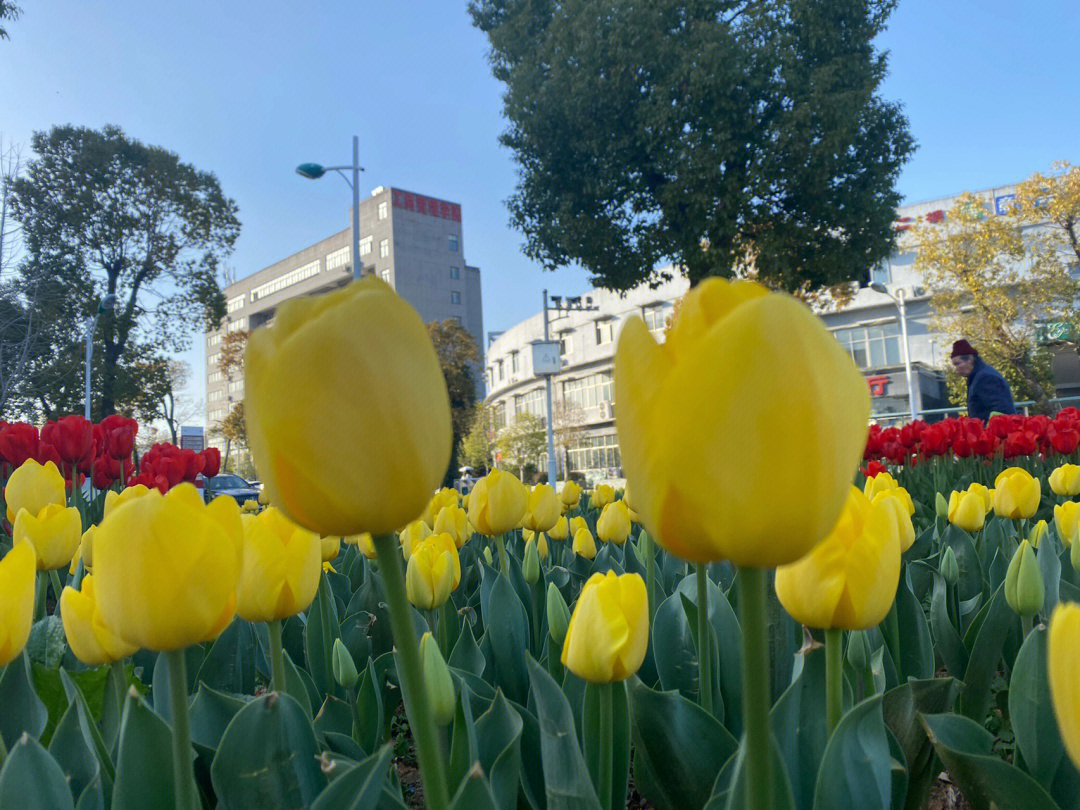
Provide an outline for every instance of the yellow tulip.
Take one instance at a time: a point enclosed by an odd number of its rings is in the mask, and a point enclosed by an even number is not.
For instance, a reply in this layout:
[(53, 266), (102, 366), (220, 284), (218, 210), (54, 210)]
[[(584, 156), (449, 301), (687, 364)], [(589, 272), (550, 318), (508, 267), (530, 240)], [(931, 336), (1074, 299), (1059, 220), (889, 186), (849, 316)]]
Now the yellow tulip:
[(138, 484), (132, 487), (127, 487), (119, 492), (112, 490), (107, 491), (105, 495), (104, 510), (104, 516), (108, 516), (112, 511), (124, 503), (147, 494), (150, 490), (144, 485)]
[(220, 497), (206, 505), (193, 485), (183, 483), (162, 496), (156, 489), (119, 506), (104, 519), (95, 532), (94, 548), (97, 603), (105, 626), (129, 643), (160, 652), (180, 649), (215, 638), (231, 621), (235, 613), (242, 552), (243, 534), (237, 505), (232, 498)]
[(13, 532), (14, 543), (28, 542), (35, 551), (37, 558), (37, 570), (50, 571), (68, 566), (78, 548), (82, 535), (81, 517), (77, 508), (50, 504), (43, 508), (36, 517), (24, 508), (20, 509), (16, 517)]
[(36, 559), (32, 548), (25, 544), (17, 544), (0, 561), (0, 667), (5, 666), (19, 656), (27, 643), (33, 621), (36, 575)]
[(529, 492), (526, 510), (522, 518), (522, 526), (536, 532), (546, 532), (553, 527), (561, 515), (561, 503), (552, 486), (547, 484), (541, 484), (536, 486)]
[(468, 516), (474, 528), (479, 532), (487, 536), (499, 536), (517, 527), (527, 508), (529, 500), (529, 490), (511, 473), (499, 470), (492, 470), (488, 475), (478, 481), (471, 492)]
[(1063, 546), (1070, 546), (1077, 533), (1078, 520), (1080, 520), (1080, 503), (1073, 501), (1068, 501), (1062, 504), (1054, 506), (1054, 521), (1058, 537)]
[(597, 509), (601, 509), (608, 504), (613, 502), (615, 498), (615, 493), (613, 487), (604, 484), (600, 484), (593, 489), (590, 498), (590, 507)]
[(547, 532), (548, 536), (553, 540), (559, 541), (563, 541), (567, 539), (569, 535), (569, 522), (565, 516), (561, 516), (554, 526)]
[(579, 504), (582, 490), (575, 480), (567, 480), (563, 485), (559, 494), (561, 502), (565, 508), (564, 511), (574, 508)]
[(399, 540), (401, 545), (404, 558), (407, 561), (415, 549), (423, 540), (432, 535), (432, 530), (422, 519), (418, 519), (407, 525), (399, 534)]
[(80, 546), (80, 552), (84, 567), (88, 570), (92, 569), (93, 565), (93, 542), (96, 525), (91, 525), (82, 535)]
[(948, 510), (948, 521), (973, 534), (983, 528), (985, 521), (986, 513), (982, 496), (978, 492), (964, 491), (953, 491), (950, 495)]
[(1033, 548), (1038, 549), (1041, 540), (1048, 530), (1048, 525), (1046, 520), (1040, 520), (1030, 528), (1027, 539)]
[(430, 610), (440, 607), (448, 599), (451, 592), (460, 582), (460, 563), (453, 539), (447, 534), (429, 537), (419, 544), (409, 558), (406, 574), (406, 592), (409, 600), (417, 609)]
[(895, 522), (900, 542), (901, 553), (905, 552), (913, 545), (915, 538), (915, 531), (911, 519), (911, 515), (904, 504), (903, 499), (892, 494), (898, 490), (894, 490), (890, 492), (879, 492), (871, 501), (875, 506), (879, 504), (891, 511)]
[(989, 513), (993, 508), (993, 490), (976, 482), (969, 484), (967, 491), (973, 493), (978, 494), (983, 501), (985, 513)]
[(261, 506), (270, 506), (269, 497), (264, 488), (259, 494), (257, 499), (257, 503)]
[(241, 571), (237, 593), (237, 615), (249, 622), (268, 622), (284, 619), (306, 610), (315, 597), (319, 584), (324, 538), (292, 522), (278, 509), (271, 507), (256, 516), (246, 515), (243, 520), (244, 540)]
[(326, 561), (321, 564), (322, 570), (325, 573), (337, 573), (336, 569), (333, 566), (330, 561)]
[(97, 606), (92, 575), (85, 575), (81, 582), (81, 591), (68, 586), (64, 588), (61, 595), (59, 608), (68, 644), (75, 655), (86, 666), (95, 667), (116, 662), (135, 653), (138, 647), (123, 640), (104, 624)]
[(342, 536), (326, 536), (321, 538), (321, 554), (323, 562), (329, 562), (337, 558), (340, 552), (342, 540)]
[(597, 522), (597, 535), (601, 541), (614, 543), (619, 546), (625, 542), (631, 531), (631, 522), (628, 509), (624, 500), (617, 500), (605, 506)]
[(569, 520), (569, 534), (571, 537), (576, 536), (577, 532), (582, 529), (589, 529), (586, 519), (582, 516), (575, 516)]
[(348, 545), (356, 545), (361, 554), (370, 560), (377, 559), (377, 554), (374, 547), (372, 535), (369, 533), (360, 533), (362, 534), (348, 536), (344, 538), (344, 542)]
[(1059, 496), (1074, 497), (1080, 494), (1080, 465), (1065, 464), (1056, 468), (1049, 476), (1049, 484), (1053, 492)]
[(245, 358), (245, 417), (249, 446), (271, 502), (300, 524), (323, 535), (380, 534), (390, 533), (420, 516), (445, 472), (451, 455), (452, 433), (448, 395), (440, 364), (422, 319), (410, 305), (383, 282), (370, 275), (330, 294), (292, 298), (279, 306), (272, 326), (256, 329), (248, 339)]
[(611, 571), (605, 574), (595, 573), (587, 580), (580, 593), (569, 623), (563, 645), (561, 663), (577, 676), (592, 683), (605, 683), (621, 681), (636, 673), (642, 663), (648, 646), (649, 634), (648, 599), (644, 582), (638, 574), (617, 575)]
[(883, 492), (888, 492), (900, 488), (899, 484), (891, 474), (887, 471), (882, 471), (876, 475), (866, 479), (863, 490), (866, 497), (871, 500), (877, 495)]
[(259, 505), (256, 500), (248, 499), (243, 502), (242, 509), (242, 513), (249, 514), (257, 513), (259, 510)]
[(547, 559), (549, 555), (549, 549), (545, 533), (541, 532), (537, 534), (536, 540), (538, 553), (541, 560)]
[(470, 538), (473, 532), (466, 510), (456, 505), (442, 507), (437, 514), (431, 532), (436, 534), (447, 533), (454, 539), (456, 545), (460, 550)]
[(1074, 765), (1080, 769), (1080, 680), (1076, 677), (1080, 668), (1080, 604), (1059, 602), (1051, 617), (1047, 642), (1047, 664), (1050, 695), (1058, 727), (1067, 752)]
[(873, 505), (859, 489), (852, 486), (844, 510), (832, 532), (803, 559), (795, 563), (779, 567), (776, 572), (775, 587), (779, 600), (787, 612), (797, 621), (811, 628), (860, 630), (874, 627), (885, 618), (895, 598), (900, 574), (900, 542), (892, 508), (887, 500)]
[[(870, 397), (864, 376), (808, 306), (785, 294), (771, 293), (757, 283), (708, 278), (687, 293), (665, 342), (659, 345), (640, 318), (631, 318), (621, 331), (615, 361), (618, 441), (626, 477), (634, 495), (634, 505), (651, 537), (677, 556), (697, 563), (726, 559), (739, 566), (773, 567), (799, 560), (830, 532), (843, 508), (852, 477), (865, 446)], [(813, 470), (813, 475), (777, 498), (776, 458), (783, 458), (787, 469)], [(798, 390), (799, 408), (790, 408), (790, 392)]]
[(442, 508), (447, 507), (459, 507), (460, 503), (460, 499), (457, 490), (450, 488), (441, 488), (430, 500), (421, 518), (430, 526), (433, 526), (436, 519)]
[(66, 504), (66, 492), (64, 479), (54, 463), (50, 461), (43, 466), (33, 459), (28, 459), (25, 463), (15, 470), (9, 478), (4, 491), (7, 507), (7, 519), (13, 525), (20, 510), (25, 509), (32, 515), (38, 515), (46, 506), (55, 504), (62, 506)]
[(590, 560), (595, 558), (597, 551), (595, 541), (591, 532), (586, 528), (581, 528), (575, 533), (572, 545), (573, 552), (578, 555)]
[(1041, 482), (1021, 467), (1012, 467), (1005, 470), (996, 478), (993, 499), (993, 509), (998, 516), (1014, 519), (1023, 519), (1032, 517), (1038, 509), (1041, 497)]
[(913, 501), (909, 492), (903, 487), (898, 486), (893, 488), (883, 489), (873, 494), (866, 495), (871, 501), (876, 502), (882, 498), (890, 497), (896, 499), (903, 507), (909, 518), (914, 515), (915, 510)]

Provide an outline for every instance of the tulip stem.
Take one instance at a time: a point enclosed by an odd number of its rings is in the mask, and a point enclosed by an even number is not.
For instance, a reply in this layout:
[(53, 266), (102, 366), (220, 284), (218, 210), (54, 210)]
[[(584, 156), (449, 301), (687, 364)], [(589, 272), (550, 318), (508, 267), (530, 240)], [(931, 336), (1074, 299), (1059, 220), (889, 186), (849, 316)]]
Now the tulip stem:
[(712, 659), (711, 654), (708, 589), (708, 582), (705, 563), (696, 563), (697, 606), (697, 624), (699, 671), (699, 694), (701, 707), (711, 715), (713, 711), (713, 694)]
[(654, 571), (655, 547), (650, 536), (647, 532), (643, 532), (640, 538), (641, 543), (644, 547), (643, 550), (644, 562), (646, 569), (646, 587), (648, 603), (648, 610), (650, 621), (650, 628), (655, 614), (655, 603), (654, 590), (655, 576)]
[(1025, 615), (1021, 615), (1022, 635), (1022, 639), (1026, 639), (1033, 628), (1033, 616)]
[(612, 795), (613, 787), (613, 705), (612, 692), (615, 687), (613, 683), (599, 684), (600, 709), (599, 714), (600, 727), (599, 732), (600, 754), (598, 790), (602, 808), (611, 808), (614, 804)]
[(827, 731), (830, 737), (842, 717), (843, 688), (843, 668), (842, 664), (843, 630), (838, 628), (825, 629), (826, 662), (826, 709)]
[(169, 698), (173, 731), (173, 769), (175, 805), (178, 810), (200, 810), (201, 804), (198, 795), (194, 776), (188, 702), (185, 651), (181, 649), (164, 653), (167, 657), (169, 680)]
[(895, 599), (885, 620), (885, 629), (888, 631), (885, 635), (890, 655), (892, 657), (895, 671), (899, 682), (903, 684), (906, 680), (902, 672), (902, 668), (900, 658), (900, 637), (896, 602)]
[(54, 608), (54, 612), (58, 612), (59, 608), (58, 608), (62, 587), (58, 573), (55, 569), (49, 571), (50, 582), (55, 596), (56, 608)]
[[(373, 536), (382, 577), (399, 664), (397, 668), (407, 715), (413, 732), (428, 810), (445, 810), (449, 803), (444, 760), (439, 744), (438, 732), (424, 685), (419, 650), (419, 645), (406, 593), (401, 553), (394, 534)], [(505, 554), (500, 536), (499, 543)]]
[(499, 559), (500, 570), (508, 579), (510, 575), (509, 560), (506, 548), (504, 535), (499, 534), (495, 538)]
[(38, 572), (36, 578), (35, 585), (36, 589), (35, 596), (34, 623), (45, 617), (47, 593), (48, 586), (45, 577), (44, 572)]
[(282, 631), (282, 624), (281, 619), (267, 622), (269, 638), (271, 670), (271, 690), (281, 692), (286, 692), (286, 681), (283, 650)]
[(773, 783), (769, 717), (770, 703), (770, 671), (766, 595), (768, 571), (760, 568), (749, 567), (740, 569), (739, 602), (742, 642), (743, 720), (745, 733), (746, 791), (746, 807), (762, 810), (773, 808)]

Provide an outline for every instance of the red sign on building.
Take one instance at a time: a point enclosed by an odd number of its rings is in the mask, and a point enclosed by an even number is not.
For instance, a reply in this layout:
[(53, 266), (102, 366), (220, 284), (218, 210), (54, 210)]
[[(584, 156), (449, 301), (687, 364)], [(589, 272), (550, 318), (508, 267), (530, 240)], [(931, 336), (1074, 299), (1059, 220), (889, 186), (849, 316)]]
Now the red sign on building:
[(872, 375), (866, 378), (870, 389), (871, 396), (882, 396), (886, 393), (885, 389), (890, 381), (889, 375)]
[(396, 189), (392, 189), (392, 203), (394, 207), (426, 215), (461, 223), (461, 205)]

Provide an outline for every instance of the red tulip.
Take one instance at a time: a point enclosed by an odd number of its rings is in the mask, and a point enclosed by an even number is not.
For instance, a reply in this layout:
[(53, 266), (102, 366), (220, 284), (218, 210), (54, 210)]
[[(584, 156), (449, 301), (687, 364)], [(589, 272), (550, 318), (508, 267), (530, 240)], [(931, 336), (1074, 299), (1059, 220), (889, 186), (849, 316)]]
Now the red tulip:
[(39, 437), (38, 429), (32, 425), (20, 422), (7, 425), (0, 431), (0, 457), (14, 469), (19, 467), (29, 459), (38, 457)]
[(921, 434), (921, 448), (924, 454), (928, 456), (941, 456), (946, 454), (950, 448), (950, 439), (948, 428), (939, 424), (935, 424), (927, 427)]
[[(50, 461), (54, 463), (58, 470), (64, 471), (64, 464), (55, 446), (44, 441), (39, 441), (36, 459), (39, 463), (43, 465)], [(64, 476), (70, 478), (70, 474)], [(66, 472), (70, 473), (70, 469)]]
[(135, 438), (138, 431), (138, 421), (117, 414), (113, 414), (103, 419), (100, 426), (104, 441), (103, 446), (104, 451), (114, 459), (122, 459), (130, 457), (134, 448)]
[(201, 452), (204, 462), (203, 473), (207, 478), (211, 478), (215, 476), (220, 472), (221, 460), (221, 454), (217, 447), (206, 447)]
[(887, 470), (886, 466), (877, 461), (870, 461), (867, 465), (859, 468), (867, 478), (872, 478), (880, 473), (888, 471)]
[(184, 448), (180, 450), (180, 457), (183, 461), (185, 465), (185, 470), (183, 480), (193, 483), (202, 471), (205, 463), (204, 457), (200, 454), (189, 448)]
[(93, 443), (93, 424), (82, 415), (68, 415), (47, 426), (53, 428), (45, 439), (55, 446), (60, 457), (70, 465), (77, 464), (87, 458), (92, 457)]
[(1009, 434), (1005, 439), (1004, 444), (1004, 457), (1008, 459), (1020, 456), (1031, 455), (1035, 454), (1038, 448), (1037, 436), (1033, 433), (1025, 430), (1020, 430)]
[(1068, 423), (1063, 425), (1059, 423), (1052, 423), (1047, 429), (1047, 437), (1056, 452), (1063, 454), (1072, 454), (1080, 445), (1080, 431)]

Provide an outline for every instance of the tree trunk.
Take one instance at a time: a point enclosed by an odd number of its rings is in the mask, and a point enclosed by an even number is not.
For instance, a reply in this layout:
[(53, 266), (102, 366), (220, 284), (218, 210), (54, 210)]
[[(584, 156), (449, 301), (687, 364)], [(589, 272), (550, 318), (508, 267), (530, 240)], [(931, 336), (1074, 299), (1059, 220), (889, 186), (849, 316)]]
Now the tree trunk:
[(1035, 402), (1033, 408), (1037, 413), (1048, 414), (1052, 411), (1052, 407), (1043, 385), (1035, 376), (1027, 363), (1023, 361), (1020, 361), (1015, 364), (1017, 369), (1032, 392), (1032, 397)]

